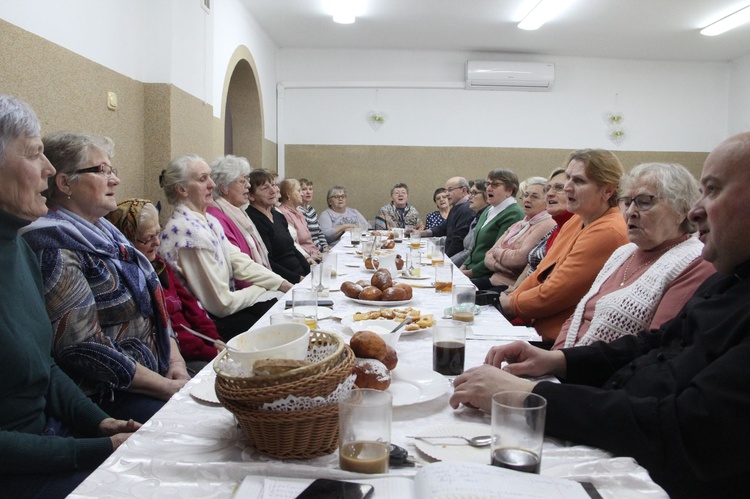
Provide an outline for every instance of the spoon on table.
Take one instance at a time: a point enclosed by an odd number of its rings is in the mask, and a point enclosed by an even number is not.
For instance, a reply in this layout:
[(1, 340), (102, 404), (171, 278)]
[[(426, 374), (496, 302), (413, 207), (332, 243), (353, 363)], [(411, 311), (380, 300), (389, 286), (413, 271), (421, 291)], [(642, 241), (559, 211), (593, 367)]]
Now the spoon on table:
[(457, 438), (465, 440), (470, 446), (480, 448), (490, 446), (492, 438), (490, 435), (485, 435), (477, 436), (469, 438), (469, 437), (455, 435), (455, 436), (447, 436), (407, 436), (407, 438), (413, 438), (418, 440), (422, 440), (430, 443), (429, 441), (434, 439), (449, 438)]
[(401, 323), (388, 333), (388, 334), (392, 334), (397, 332), (398, 330), (407, 325), (411, 323), (414, 320), (410, 317), (407, 317), (406, 319), (401, 322)]
[(192, 334), (200, 338), (210, 342), (216, 347), (221, 349), (225, 349), (231, 352), (237, 352), (241, 351), (237, 349), (228, 345), (224, 342), (210, 337), (196, 331), (182, 324), (181, 326), (186, 330)]

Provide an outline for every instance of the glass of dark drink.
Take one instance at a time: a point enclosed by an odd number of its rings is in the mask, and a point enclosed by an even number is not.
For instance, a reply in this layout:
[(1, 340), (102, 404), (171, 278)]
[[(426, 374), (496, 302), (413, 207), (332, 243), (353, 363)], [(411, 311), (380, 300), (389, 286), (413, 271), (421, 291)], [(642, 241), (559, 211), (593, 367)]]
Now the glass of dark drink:
[(541, 396), (529, 392), (508, 391), (495, 394), (492, 398), (491, 421), (492, 447), (491, 461), (492, 465), (524, 472), (539, 473), (541, 462), (547, 401)]
[(466, 334), (466, 323), (454, 320), (439, 320), (433, 326), (433, 370), (441, 374), (448, 376), (456, 376), (462, 374), (464, 369)]
[(392, 409), (392, 397), (388, 392), (372, 389), (352, 389), (350, 394), (339, 401), (339, 463), (342, 470), (368, 474), (387, 473), (389, 468)]

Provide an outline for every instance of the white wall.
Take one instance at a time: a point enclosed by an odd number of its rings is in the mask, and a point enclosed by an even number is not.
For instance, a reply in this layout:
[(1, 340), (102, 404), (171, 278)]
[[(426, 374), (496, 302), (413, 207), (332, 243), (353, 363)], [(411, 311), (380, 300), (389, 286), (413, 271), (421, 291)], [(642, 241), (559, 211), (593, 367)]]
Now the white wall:
[(276, 142), (276, 83), (278, 49), (245, 8), (241, 0), (222, 0), (213, 3), (214, 25), (218, 27), (214, 41), (214, 54), (213, 91), (214, 113), (217, 117), (221, 115), (221, 106), (224, 81), (230, 58), (239, 46), (246, 46), (252, 54), (258, 72), (265, 123), (265, 138)]
[[(730, 66), (726, 63), (704, 63), (591, 59), (566, 57), (514, 56), (444, 52), (280, 50), (279, 79), (286, 85), (283, 121), (286, 144), (364, 144), (442, 146), (538, 147), (551, 148), (605, 147), (613, 149), (650, 150), (709, 151), (727, 135), (728, 98)], [(417, 82), (428, 82), (425, 86), (462, 86), (464, 79), (464, 65), (467, 60), (514, 60), (553, 61), (556, 65), (556, 82), (551, 92), (470, 91), (459, 88), (404, 88)], [(603, 113), (622, 112), (628, 137), (619, 147), (608, 141)], [(389, 120), (375, 133), (366, 121), (368, 110), (387, 112)], [(380, 88), (347, 88), (352, 81), (360, 85), (367, 81)]]
[(211, 88), (213, 30), (210, 23), (210, 16), (203, 11), (199, 0), (3, 0), (0, 4), (0, 17), (7, 21), (117, 72), (142, 82), (172, 83), (203, 101), (208, 101)]
[(734, 60), (731, 66), (731, 74), (729, 96), (729, 135), (731, 135), (742, 132), (750, 131), (750, 55)]

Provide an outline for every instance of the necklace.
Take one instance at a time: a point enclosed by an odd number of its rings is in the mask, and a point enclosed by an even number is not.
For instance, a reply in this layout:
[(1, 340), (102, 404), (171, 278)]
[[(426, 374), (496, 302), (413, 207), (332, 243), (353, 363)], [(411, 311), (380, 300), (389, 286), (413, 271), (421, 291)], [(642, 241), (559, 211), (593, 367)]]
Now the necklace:
[(629, 278), (631, 278), (644, 268), (651, 265), (659, 258), (663, 255), (670, 250), (675, 247), (683, 241), (681, 241), (668, 247), (656, 255), (651, 259), (645, 262), (639, 266), (629, 275), (629, 268), (631, 263), (635, 256), (635, 251), (631, 254), (626, 263), (622, 279), (620, 283), (621, 288)]

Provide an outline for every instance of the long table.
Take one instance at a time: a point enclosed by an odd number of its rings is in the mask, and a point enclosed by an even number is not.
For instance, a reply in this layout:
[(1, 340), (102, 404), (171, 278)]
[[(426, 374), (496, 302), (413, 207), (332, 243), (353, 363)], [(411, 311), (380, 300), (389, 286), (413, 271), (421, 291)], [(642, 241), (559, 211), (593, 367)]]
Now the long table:
[[(223, 407), (196, 399), (189, 393), (198, 383), (212, 383), (215, 375), (210, 363), (81, 484), (70, 497), (78, 498), (123, 497), (176, 497), (229, 498), (246, 475), (256, 475), (319, 478), (349, 478), (358, 476), (338, 469), (338, 453), (308, 460), (277, 460), (256, 452), (247, 442), (233, 415)], [(547, 438), (544, 445), (541, 473), (550, 476), (592, 482), (604, 498), (667, 497), (663, 491), (633, 459), (613, 456), (602, 450)], [(489, 434), (489, 417), (470, 408), (451, 409), (448, 404), (450, 384), (445, 392), (426, 401), (393, 407), (392, 442), (406, 448), (419, 465), (434, 460), (418, 451), (414, 440), (406, 437), (426, 429), (476, 424), (485, 425)], [(529, 340), (539, 338), (533, 329), (512, 326), (494, 307), (484, 306), (471, 327), (466, 345), (466, 368), (481, 364), (490, 346), (519, 339)], [(330, 293), (335, 317), (343, 317), (369, 308), (345, 297), (338, 289), (341, 283), (370, 277), (372, 273), (361, 266), (362, 261), (346, 235), (333, 251), (338, 254), (337, 277), (332, 280)], [(426, 331), (402, 336), (397, 345), (399, 364), (395, 372), (432, 370), (432, 348), (430, 332)], [(427, 287), (414, 289), (414, 299), (407, 305), (440, 318), (451, 301), (451, 295), (438, 293)], [(319, 329), (341, 335), (348, 341), (349, 336), (338, 319), (333, 317), (319, 321)], [(270, 315), (282, 311), (292, 293), (288, 293), (256, 325), (268, 325)], [(417, 468), (392, 468), (390, 475), (413, 475)], [(454, 269), (454, 283), (470, 282), (458, 269)], [(398, 243), (395, 249), (400, 254), (407, 253), (406, 243)], [(310, 287), (311, 283), (308, 277), (296, 286)], [(432, 280), (427, 279), (420, 281), (401, 281), (424, 285)], [(433, 269), (426, 264), (421, 270), (429, 275)]]

